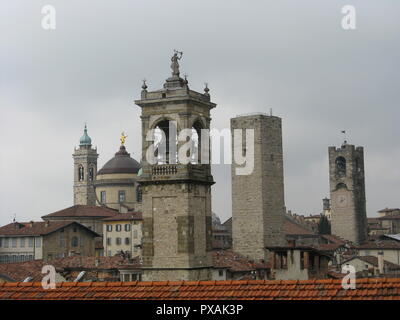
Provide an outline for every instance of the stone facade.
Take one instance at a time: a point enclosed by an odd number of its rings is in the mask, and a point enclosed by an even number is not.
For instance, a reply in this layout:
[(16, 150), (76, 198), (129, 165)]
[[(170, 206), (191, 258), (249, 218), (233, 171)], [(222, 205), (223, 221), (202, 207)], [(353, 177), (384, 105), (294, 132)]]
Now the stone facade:
[[(94, 182), (96, 178), (97, 168), (97, 157), (98, 159), (97, 149), (94, 149), (90, 146), (86, 146), (82, 145), (76, 149), (73, 155), (74, 163), (74, 185), (73, 189), (74, 193), (74, 205), (89, 205), (93, 206), (96, 205), (96, 196), (95, 191)], [(83, 170), (83, 175), (81, 174), (81, 170)]]
[(235, 129), (254, 129), (254, 171), (248, 175), (236, 175), (236, 168), (240, 167), (233, 160), (232, 169), (232, 216), (233, 250), (241, 255), (258, 260), (268, 260), (269, 255), (265, 249), (266, 246), (285, 245), (285, 239), (282, 231), (285, 213), (284, 192), (283, 159), (281, 118), (260, 114), (245, 116), (241, 116), (231, 119), (231, 130), (233, 135)]
[(57, 258), (66, 257), (71, 255), (90, 256), (95, 256), (95, 239), (98, 235), (77, 223), (75, 223), (67, 226), (52, 233), (48, 234), (43, 237), (43, 260), (48, 261)]
[(332, 234), (353, 242), (357, 244), (364, 242), (367, 236), (366, 200), (365, 195), (364, 160), (363, 147), (356, 147), (345, 142), (340, 148), (329, 147), (329, 165), (331, 204), (331, 222)]
[[(144, 269), (143, 280), (204, 280), (211, 279), (212, 258), (211, 253), (212, 249), (211, 242), (212, 236), (211, 223), (211, 186), (214, 182), (212, 177), (210, 164), (203, 164), (199, 163), (200, 156), (187, 164), (176, 161), (177, 154), (173, 153), (172, 145), (167, 144), (167, 152), (164, 158), (158, 158), (157, 162), (148, 161), (147, 153), (153, 142), (147, 140), (146, 136), (151, 129), (158, 129), (163, 131), (168, 140), (171, 133), (169, 123), (174, 120), (178, 136), (182, 129), (194, 129), (199, 137), (198, 142), (201, 146), (201, 129), (210, 129), (210, 110), (216, 106), (210, 99), (207, 87), (204, 94), (190, 90), (187, 81), (180, 78), (175, 69), (172, 77), (168, 78), (162, 90), (148, 92), (144, 83), (141, 99), (134, 102), (142, 108), (142, 171), (139, 178), (143, 194), (142, 210), (143, 218), (143, 263)], [(174, 140), (178, 150), (187, 142)]]

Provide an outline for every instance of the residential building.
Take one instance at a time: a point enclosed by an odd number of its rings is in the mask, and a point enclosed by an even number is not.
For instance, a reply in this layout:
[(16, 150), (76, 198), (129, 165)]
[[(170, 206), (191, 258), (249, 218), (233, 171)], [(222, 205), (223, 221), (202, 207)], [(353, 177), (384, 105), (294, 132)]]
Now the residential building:
[(71, 255), (91, 256), (95, 254), (95, 238), (100, 236), (98, 234), (86, 227), (74, 221), (58, 221), (32, 222), (25, 223), (14, 222), (0, 228), (0, 262), (14, 262), (41, 259), (48, 261), (58, 257), (65, 257)]
[(42, 216), (43, 221), (51, 221), (55, 222), (60, 221), (74, 221), (87, 227), (102, 236), (103, 230), (103, 219), (118, 214), (118, 211), (114, 210), (105, 207), (97, 206), (76, 205)]
[[(354, 267), (358, 277), (378, 277), (383, 275), (387, 277), (398, 277), (400, 274), (400, 265), (384, 260), (382, 254), (381, 258), (378, 254), (378, 256), (356, 256), (342, 262), (341, 266), (350, 265)], [(380, 264), (379, 259), (382, 259)]]
[(308, 246), (296, 246), (293, 241), (289, 246), (273, 247), (266, 248), (271, 252), (271, 278), (278, 280), (288, 280), (292, 279), (301, 280), (316, 279), (327, 278), (329, 261), (333, 260), (331, 256), (324, 252)]
[(122, 251), (134, 257), (137, 256), (141, 256), (142, 252), (142, 223), (143, 221), (141, 212), (129, 212), (127, 213), (123, 213), (103, 219), (103, 241), (104, 255), (109, 257), (118, 254)]

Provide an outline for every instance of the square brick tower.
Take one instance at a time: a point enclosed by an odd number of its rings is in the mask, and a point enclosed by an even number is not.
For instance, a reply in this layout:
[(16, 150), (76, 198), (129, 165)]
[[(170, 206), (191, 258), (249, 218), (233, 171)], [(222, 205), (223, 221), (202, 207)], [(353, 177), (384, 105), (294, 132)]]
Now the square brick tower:
[[(269, 246), (287, 245), (282, 231), (285, 211), (282, 136), (282, 123), (281, 118), (262, 114), (239, 116), (231, 120), (232, 142), (235, 129), (254, 129), (254, 169), (252, 174), (238, 175), (236, 169), (242, 166), (236, 165), (232, 149), (232, 217), (233, 247), (234, 251), (255, 260), (263, 260), (268, 261), (268, 253), (264, 247)], [(243, 149), (248, 151), (248, 147), (244, 144)], [(233, 144), (233, 148), (238, 147)]]
[[(142, 109), (141, 119), (142, 123), (142, 167), (139, 175), (139, 181), (142, 187), (143, 239), (143, 247), (142, 252), (144, 273), (142, 278), (147, 281), (156, 280), (204, 280), (211, 279), (212, 256), (211, 229), (212, 222), (211, 213), (211, 186), (214, 182), (212, 177), (210, 164), (201, 164), (195, 159), (187, 164), (179, 162), (178, 151), (187, 141), (176, 140), (172, 137), (180, 134), (182, 129), (191, 129), (197, 137), (198, 145), (201, 150), (201, 129), (210, 129), (210, 110), (217, 105), (210, 101), (207, 85), (202, 94), (189, 89), (187, 80), (180, 78), (178, 61), (182, 55), (177, 51), (171, 59), (172, 76), (165, 81), (164, 89), (148, 92), (145, 81), (142, 87), (141, 99), (134, 102)], [(158, 153), (158, 146), (155, 151), (150, 151), (155, 142), (147, 140), (151, 129), (162, 131), (167, 142), (163, 154)], [(176, 129), (177, 134), (172, 133), (172, 128)]]
[(365, 196), (364, 159), (363, 147), (356, 147), (345, 142), (339, 149), (333, 146), (329, 147), (329, 168), (332, 218), (331, 219), (331, 230), (333, 234), (357, 244), (361, 243), (366, 240), (367, 236), (366, 197)]

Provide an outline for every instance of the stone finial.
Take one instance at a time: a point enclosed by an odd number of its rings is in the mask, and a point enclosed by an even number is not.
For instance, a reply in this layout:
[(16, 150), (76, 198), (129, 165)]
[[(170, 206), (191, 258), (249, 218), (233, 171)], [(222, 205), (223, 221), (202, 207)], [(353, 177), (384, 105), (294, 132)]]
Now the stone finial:
[(204, 93), (205, 92), (204, 94), (207, 96), (210, 96), (209, 92), (210, 90), (208, 87), (208, 83), (205, 83)]
[(146, 79), (141, 80), (143, 81), (142, 88), (144, 90), (146, 90), (148, 87), (146, 83)]

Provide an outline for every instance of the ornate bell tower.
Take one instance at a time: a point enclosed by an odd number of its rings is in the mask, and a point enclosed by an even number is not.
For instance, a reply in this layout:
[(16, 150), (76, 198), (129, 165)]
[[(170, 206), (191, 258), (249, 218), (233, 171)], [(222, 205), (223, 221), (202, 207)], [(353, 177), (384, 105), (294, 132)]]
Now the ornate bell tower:
[(96, 206), (96, 198), (94, 184), (97, 171), (97, 157), (98, 159), (97, 149), (92, 148), (91, 139), (87, 133), (87, 128), (85, 124), (84, 135), (80, 138), (80, 143), (79, 148), (75, 148), (73, 156), (74, 162), (74, 185), (73, 189), (74, 193), (74, 205), (87, 205)]
[[(144, 280), (206, 280), (211, 278), (212, 257), (211, 232), (211, 185), (214, 183), (209, 162), (205, 163), (200, 160), (200, 152), (187, 151), (190, 161), (180, 161), (179, 153), (182, 146), (188, 142), (198, 146), (202, 151), (205, 145), (209, 155), (209, 143), (205, 144), (201, 148), (201, 129), (210, 129), (210, 110), (217, 105), (210, 101), (207, 85), (202, 94), (189, 89), (187, 80), (180, 77), (178, 60), (182, 58), (182, 53), (175, 51), (171, 61), (172, 76), (166, 80), (163, 89), (149, 92), (144, 81), (140, 100), (134, 102), (142, 108), (142, 169), (139, 179), (143, 194), (142, 208), (143, 218), (143, 247), (142, 251), (144, 274)], [(177, 138), (187, 128), (194, 135), (183, 139)], [(162, 135), (159, 144), (152, 141), (157, 134)]]

